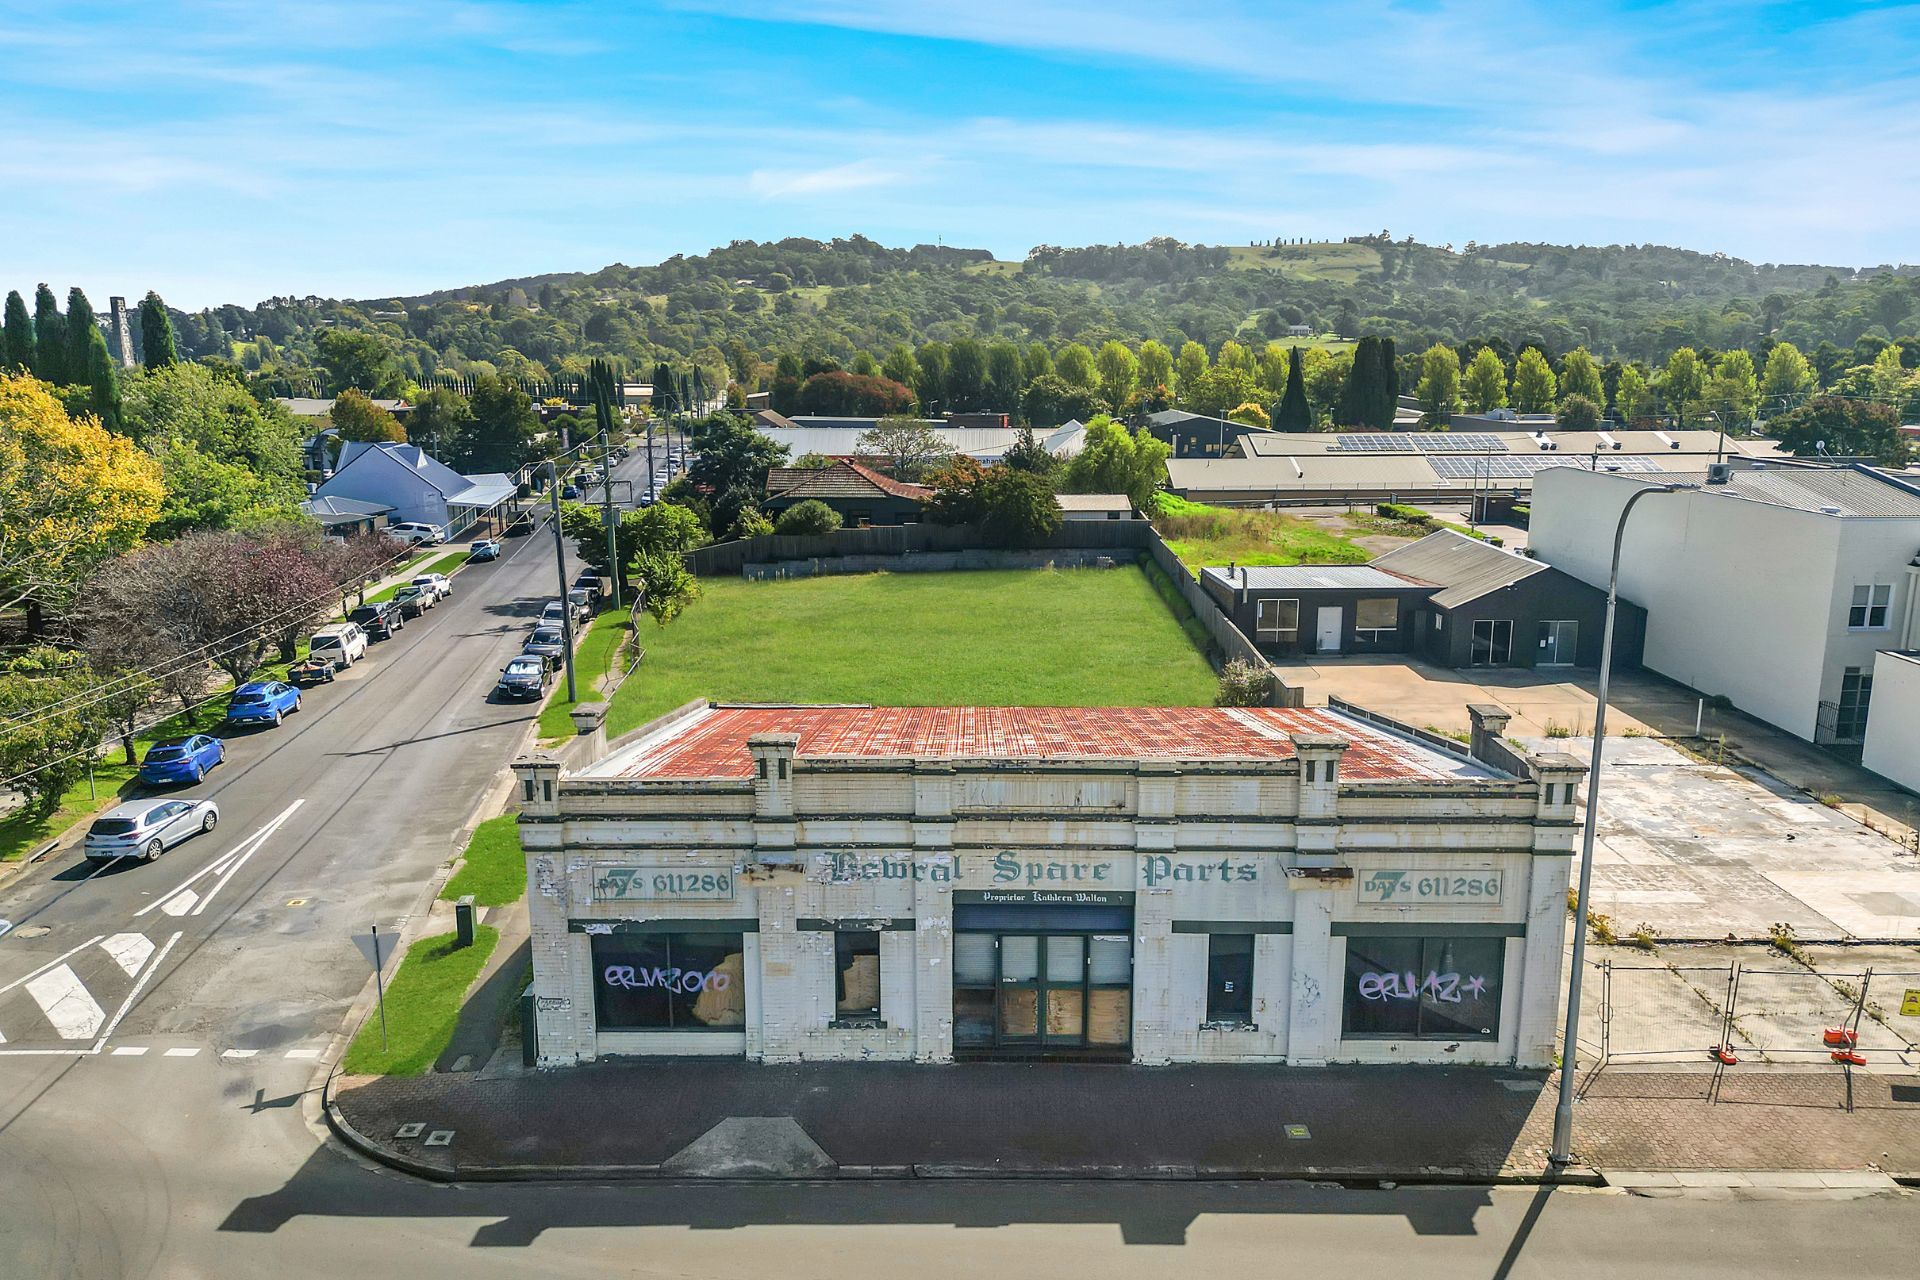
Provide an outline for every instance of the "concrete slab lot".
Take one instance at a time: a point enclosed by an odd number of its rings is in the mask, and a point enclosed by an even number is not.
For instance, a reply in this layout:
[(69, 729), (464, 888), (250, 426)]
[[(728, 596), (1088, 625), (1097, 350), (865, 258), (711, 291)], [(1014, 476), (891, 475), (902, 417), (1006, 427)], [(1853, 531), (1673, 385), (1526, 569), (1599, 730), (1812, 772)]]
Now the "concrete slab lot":
[[(1652, 738), (1609, 737), (1604, 756), (1594, 875), (1596, 911), (1607, 914), (1623, 935), (1645, 921), (1659, 938), (1679, 940), (1765, 940), (1776, 923), (1789, 924), (1799, 942), (1920, 942), (1920, 856), (1757, 769), (1713, 766)], [(1586, 759), (1591, 753), (1591, 738), (1521, 738), (1532, 750), (1560, 749)]]

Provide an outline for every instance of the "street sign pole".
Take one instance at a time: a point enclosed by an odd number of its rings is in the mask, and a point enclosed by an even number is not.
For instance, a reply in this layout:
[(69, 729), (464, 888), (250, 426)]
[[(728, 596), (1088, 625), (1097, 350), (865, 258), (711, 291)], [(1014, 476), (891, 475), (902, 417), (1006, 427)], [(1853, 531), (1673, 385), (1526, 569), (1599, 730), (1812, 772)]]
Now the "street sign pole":
[(384, 985), (378, 928), (375, 923), (372, 927), (372, 936), (374, 956), (374, 969), (376, 981), (377, 1002), (382, 1034), (382, 1047), (384, 1053), (388, 1048), (388, 1034), (387, 1021), (384, 1006)]
[(562, 605), (564, 656), (568, 703), (577, 701), (573, 647), (574, 638), (570, 603), (568, 599), (569, 586), (566, 575), (565, 550), (561, 527), (560, 488), (558, 466), (557, 461), (550, 463), (553, 482), (550, 492), (551, 520), (558, 577), (558, 597)]

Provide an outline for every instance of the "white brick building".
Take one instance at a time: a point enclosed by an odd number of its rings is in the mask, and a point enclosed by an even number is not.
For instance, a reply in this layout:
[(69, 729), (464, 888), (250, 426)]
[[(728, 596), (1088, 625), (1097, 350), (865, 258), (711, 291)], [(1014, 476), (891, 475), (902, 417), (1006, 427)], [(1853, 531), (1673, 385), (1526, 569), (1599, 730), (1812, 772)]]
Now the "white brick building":
[(1322, 709), (713, 707), (699, 702), (647, 726), (577, 773), (544, 754), (517, 761), (530, 886), (540, 1062), (552, 1066), (613, 1054), (722, 1054), (769, 1060), (1086, 1056), (1138, 1061), (1549, 1063), (1553, 1055), (1579, 763), (1566, 756), (1521, 757), (1500, 740), (1505, 714), (1476, 707), (1474, 751), (1401, 727)]

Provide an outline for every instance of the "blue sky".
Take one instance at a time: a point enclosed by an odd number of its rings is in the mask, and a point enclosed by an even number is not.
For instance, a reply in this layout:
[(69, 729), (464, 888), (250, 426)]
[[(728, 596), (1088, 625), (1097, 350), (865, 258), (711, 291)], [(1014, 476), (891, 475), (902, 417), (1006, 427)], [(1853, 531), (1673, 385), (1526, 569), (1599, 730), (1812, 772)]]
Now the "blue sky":
[(1660, 242), (1768, 260), (1867, 265), (1920, 257), (1920, 4), (1697, 0), (1687, 3), (1169, 3), (1165, 0), (984, 0), (922, 5), (899, 0), (677, 0), (664, 4), (320, 0), (44, 4), (0, 3), (0, 285), (82, 284), (96, 300), (157, 288), (178, 307), (253, 301), (276, 294), (375, 296), (698, 252), (731, 239), (866, 234), (890, 244), (942, 240), (1018, 258), (1033, 244), (1135, 241), (1158, 234), (1209, 244), (1390, 229), (1428, 241)]

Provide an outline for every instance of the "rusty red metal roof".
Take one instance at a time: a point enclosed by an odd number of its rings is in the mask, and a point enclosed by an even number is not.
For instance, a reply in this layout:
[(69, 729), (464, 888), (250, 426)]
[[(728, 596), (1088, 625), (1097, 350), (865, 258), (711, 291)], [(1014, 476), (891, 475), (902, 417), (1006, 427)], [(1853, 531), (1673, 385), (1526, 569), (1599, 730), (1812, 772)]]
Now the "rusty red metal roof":
[(1181, 760), (1287, 760), (1295, 755), (1293, 735), (1328, 735), (1348, 741), (1341, 774), (1349, 782), (1386, 781), (1426, 782), (1493, 775), (1474, 763), (1326, 709), (1175, 707), (979, 707), (715, 706), (617, 752), (585, 772), (594, 777), (654, 780), (743, 779), (753, 774), (748, 738), (769, 732), (798, 735), (798, 758)]

